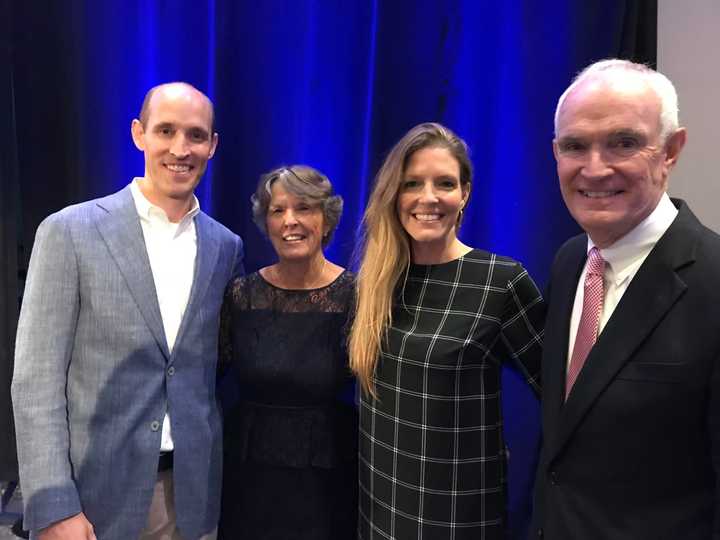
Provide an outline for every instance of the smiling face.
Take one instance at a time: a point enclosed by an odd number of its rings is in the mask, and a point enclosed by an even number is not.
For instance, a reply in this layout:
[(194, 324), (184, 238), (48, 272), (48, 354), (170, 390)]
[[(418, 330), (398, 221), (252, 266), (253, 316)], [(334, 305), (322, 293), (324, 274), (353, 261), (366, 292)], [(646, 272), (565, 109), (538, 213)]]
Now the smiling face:
[(576, 88), (566, 99), (559, 114), (557, 137), (553, 144), (562, 196), (572, 216), (600, 248), (608, 247), (633, 229), (654, 210), (666, 189), (669, 172), (674, 165), (685, 142), (685, 131), (681, 129), (671, 135), (664, 144), (661, 138), (660, 100), (653, 90), (642, 80), (608, 81), (590, 79)]
[(217, 143), (217, 135), (211, 132), (212, 112), (209, 100), (201, 93), (188, 85), (176, 83), (162, 86), (155, 91), (150, 99), (148, 116), (144, 126), (140, 120), (134, 120), (131, 129), (134, 142), (145, 155), (145, 176), (141, 185), (144, 194), (151, 202), (165, 209), (168, 204), (189, 201), (205, 170), (209, 159), (213, 156)]
[(416, 151), (410, 158), (401, 181), (396, 203), (396, 209), (399, 221), (410, 238), (414, 262), (421, 260), (429, 264), (444, 262), (453, 258), (453, 250), (457, 241), (456, 230), (459, 214), (467, 199), (470, 186), (460, 184), (460, 167), (458, 162), (445, 147), (427, 147)]
[(327, 232), (321, 207), (317, 204), (313, 204), (287, 191), (277, 180), (272, 185), (271, 190), (272, 194), (267, 213), (266, 221), (267, 233), (280, 260), (299, 262), (303, 260), (309, 261), (322, 255), (322, 239)]

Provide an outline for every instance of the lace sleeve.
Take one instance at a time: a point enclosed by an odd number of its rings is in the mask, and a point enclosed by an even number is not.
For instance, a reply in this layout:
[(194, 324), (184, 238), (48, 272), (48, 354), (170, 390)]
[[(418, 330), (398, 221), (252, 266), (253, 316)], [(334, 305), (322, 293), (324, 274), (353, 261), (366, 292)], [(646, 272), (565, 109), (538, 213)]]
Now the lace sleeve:
[(347, 349), (350, 334), (355, 317), (357, 304), (356, 285), (356, 276), (348, 271), (347, 274), (348, 278), (347, 309), (347, 318), (342, 330), (345, 348)]
[(231, 280), (226, 287), (220, 314), (220, 320), (218, 344), (218, 360), (217, 364), (218, 380), (223, 376), (231, 364), (233, 355), (233, 349), (231, 332), (232, 324), (232, 316), (233, 290), (236, 280)]

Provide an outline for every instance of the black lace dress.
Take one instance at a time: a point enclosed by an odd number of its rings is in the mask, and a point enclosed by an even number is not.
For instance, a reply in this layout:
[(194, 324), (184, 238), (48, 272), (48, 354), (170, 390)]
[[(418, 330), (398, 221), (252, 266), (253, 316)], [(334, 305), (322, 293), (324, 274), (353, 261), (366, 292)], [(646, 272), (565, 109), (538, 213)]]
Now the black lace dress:
[(232, 281), (226, 290), (221, 320), (219, 375), (223, 392), (227, 394), (227, 386), (235, 384), (235, 403), (224, 403), (224, 460), (223, 493), (219, 533), (220, 539), (285, 540), (342, 540), (356, 537), (357, 501), (357, 410), (353, 402), (354, 388), (348, 365), (345, 343), (353, 293), (354, 276), (345, 270), (331, 285), (315, 290), (287, 290), (274, 287), (256, 273)]

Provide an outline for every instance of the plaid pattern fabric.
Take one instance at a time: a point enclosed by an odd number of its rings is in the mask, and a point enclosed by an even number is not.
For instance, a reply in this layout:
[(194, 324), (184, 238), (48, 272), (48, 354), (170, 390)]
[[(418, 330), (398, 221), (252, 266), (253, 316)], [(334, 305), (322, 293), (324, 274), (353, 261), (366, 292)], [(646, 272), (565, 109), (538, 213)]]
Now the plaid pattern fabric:
[(411, 265), (407, 280), (399, 286), (387, 343), (378, 364), (375, 379), (379, 400), (364, 396), (361, 405), (360, 440), (360, 504), (359, 537), (364, 540), (503, 539), (505, 508), (505, 454), (500, 407), (500, 364), (508, 358), (515, 361), (534, 389), (538, 391), (544, 306), (540, 293), (527, 273), (517, 261), (476, 249), (453, 262), (430, 266)]

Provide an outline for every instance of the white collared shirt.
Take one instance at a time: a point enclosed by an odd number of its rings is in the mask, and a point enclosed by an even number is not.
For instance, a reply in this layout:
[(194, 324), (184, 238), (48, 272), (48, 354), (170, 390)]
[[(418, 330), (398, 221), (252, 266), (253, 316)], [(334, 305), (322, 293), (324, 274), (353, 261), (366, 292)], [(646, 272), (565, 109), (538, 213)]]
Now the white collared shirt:
[[(599, 251), (606, 264), (604, 279), (604, 298), (598, 333), (601, 333), (638, 270), (657, 242), (671, 225), (678, 212), (668, 196), (665, 192), (653, 212), (633, 229), (609, 247)], [(570, 323), (567, 365), (569, 366), (582, 312), (584, 296), (584, 284), (588, 262), (579, 277)], [(588, 252), (595, 246), (588, 235)]]
[[(139, 178), (135, 178), (130, 186), (131, 191), (140, 220), (162, 319), (163, 327), (168, 348), (172, 352), (183, 316), (187, 307), (193, 280), (197, 250), (197, 238), (194, 218), (200, 210), (197, 198), (193, 196), (193, 204), (190, 211), (177, 223), (170, 222), (165, 211), (151, 203), (142, 193), (138, 184)], [(169, 415), (166, 411), (163, 423), (162, 434), (161, 451), (169, 451), (173, 449)]]

